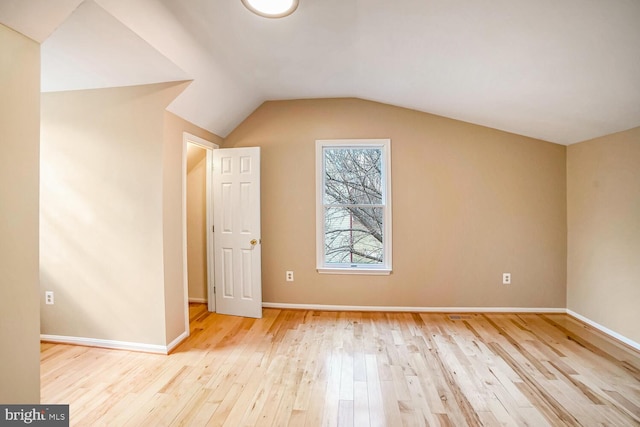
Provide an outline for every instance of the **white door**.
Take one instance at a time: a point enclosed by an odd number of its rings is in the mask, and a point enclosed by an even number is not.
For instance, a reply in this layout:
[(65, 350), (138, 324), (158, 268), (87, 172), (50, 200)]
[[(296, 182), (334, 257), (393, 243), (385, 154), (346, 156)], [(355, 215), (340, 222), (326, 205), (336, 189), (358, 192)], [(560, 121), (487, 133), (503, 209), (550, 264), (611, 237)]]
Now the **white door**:
[(215, 289), (216, 309), (218, 313), (258, 318), (262, 317), (260, 213), (260, 147), (255, 147), (223, 149), (213, 150), (213, 172), (212, 176), (213, 188), (215, 275)]

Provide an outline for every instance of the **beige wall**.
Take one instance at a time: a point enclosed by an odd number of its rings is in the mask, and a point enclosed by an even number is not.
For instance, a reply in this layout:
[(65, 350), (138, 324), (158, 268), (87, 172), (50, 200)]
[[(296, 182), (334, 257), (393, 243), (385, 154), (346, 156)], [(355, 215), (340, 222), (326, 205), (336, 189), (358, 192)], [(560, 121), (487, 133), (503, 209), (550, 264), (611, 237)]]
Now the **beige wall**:
[(567, 155), (568, 210), (568, 308), (636, 342), (640, 342), (640, 311), (637, 306), (640, 301), (640, 127), (570, 146)]
[(183, 266), (183, 224), (185, 220), (182, 215), (183, 196), (182, 192), (183, 172), (182, 166), (183, 146), (183, 132), (187, 132), (217, 144), (221, 144), (222, 139), (218, 136), (202, 129), (169, 112), (164, 113), (164, 136), (163, 187), (164, 191), (163, 204), (164, 258), (166, 309), (167, 328), (166, 335), (167, 342), (170, 343), (184, 331), (185, 324), (183, 270), (187, 266)]
[[(166, 298), (170, 297), (164, 286), (182, 288), (182, 279), (171, 282), (165, 278), (167, 264), (163, 228), (163, 195), (166, 170), (164, 117), (166, 105), (186, 87), (186, 83), (168, 83), (143, 86), (42, 94), (41, 151), (41, 289), (55, 291), (55, 305), (41, 305), (41, 332), (45, 334), (113, 340), (155, 345), (167, 345)], [(184, 332), (184, 306), (179, 324)]]
[(199, 301), (207, 300), (207, 267), (206, 224), (206, 150), (190, 143), (189, 148), (191, 155), (188, 162), (187, 173), (187, 229), (188, 273), (189, 299)]
[[(263, 295), (266, 302), (361, 305), (449, 307), (566, 307), (566, 147), (415, 111), (356, 99), (326, 99), (270, 102), (262, 105), (225, 139), (224, 147), (262, 146)], [(314, 140), (333, 138), (392, 138), (393, 200), (393, 274), (388, 276), (321, 275), (315, 271), (315, 215)], [(512, 286), (501, 285), (502, 272), (512, 272)], [(285, 282), (285, 270), (295, 271), (295, 283)]]
[(38, 280), (38, 215), (40, 72), (40, 49), (37, 43), (0, 24), (0, 240), (0, 403), (40, 403), (39, 293)]

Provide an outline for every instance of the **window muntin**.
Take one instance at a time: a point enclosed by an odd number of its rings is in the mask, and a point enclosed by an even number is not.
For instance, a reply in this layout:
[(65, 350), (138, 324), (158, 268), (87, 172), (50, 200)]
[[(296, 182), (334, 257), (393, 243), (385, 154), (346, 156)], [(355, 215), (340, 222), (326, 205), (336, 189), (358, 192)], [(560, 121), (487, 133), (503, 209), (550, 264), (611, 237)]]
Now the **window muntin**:
[(390, 140), (385, 140), (321, 140), (316, 142), (317, 168), (317, 267), (319, 272), (387, 274), (391, 271)]

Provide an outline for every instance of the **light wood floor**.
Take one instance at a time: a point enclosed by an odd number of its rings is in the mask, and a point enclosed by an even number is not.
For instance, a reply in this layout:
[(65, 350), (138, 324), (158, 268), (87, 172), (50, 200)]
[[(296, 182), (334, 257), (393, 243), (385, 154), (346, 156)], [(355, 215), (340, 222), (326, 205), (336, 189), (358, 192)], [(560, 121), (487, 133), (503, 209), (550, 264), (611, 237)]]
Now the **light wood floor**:
[(265, 309), (263, 320), (246, 319), (206, 313), (204, 304), (190, 306), (192, 336), (168, 356), (46, 343), (42, 343), (42, 403), (70, 403), (71, 425), (142, 426), (178, 425), (279, 426), (347, 426), (582, 425), (640, 426), (640, 356), (566, 315), (361, 313)]

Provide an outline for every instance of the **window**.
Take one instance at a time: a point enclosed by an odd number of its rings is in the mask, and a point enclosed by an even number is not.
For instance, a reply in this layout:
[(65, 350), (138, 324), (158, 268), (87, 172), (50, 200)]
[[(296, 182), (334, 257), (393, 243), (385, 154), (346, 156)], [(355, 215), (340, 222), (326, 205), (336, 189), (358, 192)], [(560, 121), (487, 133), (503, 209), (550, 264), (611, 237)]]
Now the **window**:
[(316, 140), (316, 183), (317, 211), (316, 218), (317, 238), (317, 270), (322, 273), (390, 274), (391, 270), (391, 178), (390, 139), (375, 139), (371, 140)]

